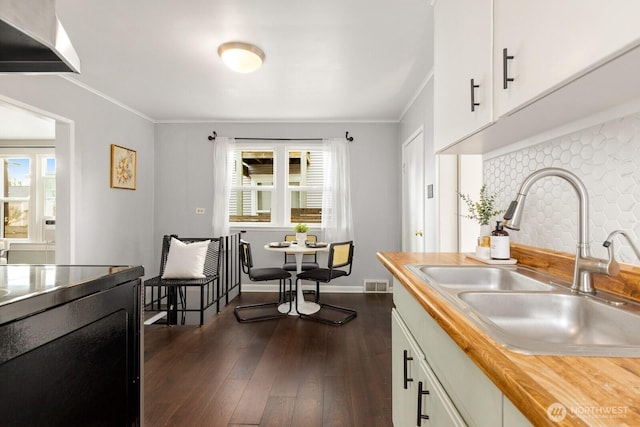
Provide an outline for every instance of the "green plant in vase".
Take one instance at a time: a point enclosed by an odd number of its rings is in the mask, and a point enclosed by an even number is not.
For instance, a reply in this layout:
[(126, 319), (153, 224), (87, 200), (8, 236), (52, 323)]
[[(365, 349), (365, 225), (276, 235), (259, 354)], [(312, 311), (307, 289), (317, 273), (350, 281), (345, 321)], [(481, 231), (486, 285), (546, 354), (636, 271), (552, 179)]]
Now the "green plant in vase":
[(303, 223), (299, 223), (295, 225), (294, 229), (296, 233), (307, 233), (309, 230), (309, 226)]
[(305, 244), (307, 238), (307, 234), (309, 230), (309, 226), (303, 223), (299, 223), (294, 226), (294, 229), (296, 233), (296, 239), (299, 245), (300, 244)]
[(498, 193), (489, 193), (486, 184), (483, 184), (480, 190), (480, 197), (478, 201), (473, 201), (468, 194), (459, 193), (460, 198), (465, 202), (468, 208), (468, 215), (462, 215), (465, 217), (477, 221), (481, 226), (489, 226), (492, 218), (505, 212), (505, 210), (499, 209), (496, 206), (496, 200), (498, 196)]

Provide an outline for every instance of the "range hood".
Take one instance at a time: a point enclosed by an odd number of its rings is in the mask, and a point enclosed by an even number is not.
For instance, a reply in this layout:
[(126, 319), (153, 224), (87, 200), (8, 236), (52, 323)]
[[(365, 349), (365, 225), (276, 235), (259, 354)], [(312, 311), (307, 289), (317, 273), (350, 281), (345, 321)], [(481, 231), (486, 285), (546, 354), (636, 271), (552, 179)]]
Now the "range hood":
[(73, 72), (80, 73), (80, 61), (65, 31), (57, 18), (55, 11), (55, 0), (0, 0), (0, 72), (45, 73)]

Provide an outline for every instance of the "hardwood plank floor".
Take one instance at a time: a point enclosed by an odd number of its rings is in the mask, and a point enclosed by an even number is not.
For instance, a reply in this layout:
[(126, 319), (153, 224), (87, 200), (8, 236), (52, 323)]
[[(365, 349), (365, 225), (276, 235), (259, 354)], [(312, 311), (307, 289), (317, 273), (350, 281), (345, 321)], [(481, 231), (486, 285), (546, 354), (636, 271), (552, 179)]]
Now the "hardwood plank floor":
[(391, 294), (322, 294), (324, 302), (355, 308), (359, 315), (344, 326), (332, 326), (292, 316), (275, 320), (240, 324), (233, 314), (234, 305), (268, 301), (275, 298), (274, 294), (246, 293), (234, 300), (202, 327), (153, 325), (145, 326), (145, 405), (144, 418), (146, 427), (177, 426), (236, 427), (240, 426), (307, 427), (391, 427)]

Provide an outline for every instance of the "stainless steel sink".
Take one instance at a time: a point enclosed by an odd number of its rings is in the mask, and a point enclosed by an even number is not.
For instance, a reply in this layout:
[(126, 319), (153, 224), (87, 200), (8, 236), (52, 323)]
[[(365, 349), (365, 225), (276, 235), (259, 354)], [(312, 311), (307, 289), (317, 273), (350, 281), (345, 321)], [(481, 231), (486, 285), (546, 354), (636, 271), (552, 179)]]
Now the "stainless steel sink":
[(408, 267), (429, 286), (445, 298), (464, 315), (500, 344), (511, 350), (526, 354), (538, 354), (623, 357), (640, 357), (640, 304), (602, 292), (593, 297), (570, 292), (570, 284), (544, 273), (518, 266), (459, 266), (409, 265)]
[(431, 284), (453, 290), (504, 291), (549, 291), (555, 289), (553, 285), (544, 282), (538, 273), (519, 267), (465, 266), (416, 266), (415, 271)]
[(476, 315), (475, 319), (483, 330), (507, 347), (521, 352), (536, 354), (591, 355), (640, 357), (640, 312), (635, 304), (629, 302), (620, 307), (611, 305), (608, 301), (567, 293), (530, 293), (464, 292), (457, 295), (459, 299), (469, 306)]

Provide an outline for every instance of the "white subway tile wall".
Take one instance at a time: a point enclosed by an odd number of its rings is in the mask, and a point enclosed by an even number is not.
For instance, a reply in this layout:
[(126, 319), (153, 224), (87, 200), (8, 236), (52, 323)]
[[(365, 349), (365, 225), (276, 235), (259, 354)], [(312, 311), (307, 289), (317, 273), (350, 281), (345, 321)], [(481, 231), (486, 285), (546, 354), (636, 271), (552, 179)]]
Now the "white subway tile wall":
[[(601, 244), (612, 230), (621, 229), (627, 232), (636, 245), (640, 247), (640, 112), (497, 157), (483, 161), (484, 179), (490, 190), (499, 192), (499, 204), (506, 209), (515, 196), (524, 178), (534, 171), (546, 167), (558, 167), (573, 171), (584, 183), (589, 193), (589, 226), (592, 255), (605, 258), (607, 253)], [(527, 197), (520, 231), (508, 230), (513, 242), (570, 253), (575, 253), (578, 233), (578, 200), (575, 190), (568, 182), (556, 177), (542, 179), (533, 185)], [(636, 265), (640, 263), (624, 239), (617, 236), (615, 242), (617, 258), (622, 262)]]

